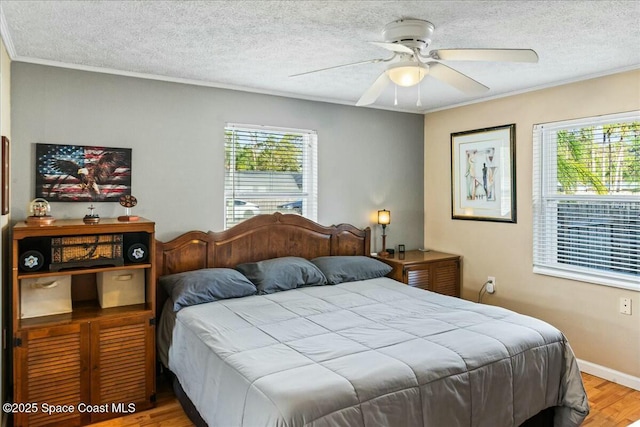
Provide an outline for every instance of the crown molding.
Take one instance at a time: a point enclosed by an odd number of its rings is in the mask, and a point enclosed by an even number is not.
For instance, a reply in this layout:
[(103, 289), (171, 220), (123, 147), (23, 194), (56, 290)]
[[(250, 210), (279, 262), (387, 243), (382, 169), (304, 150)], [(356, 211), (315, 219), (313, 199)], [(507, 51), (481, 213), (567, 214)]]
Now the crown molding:
[[(111, 68), (91, 66), (37, 58), (17, 56), (0, 6), (0, 30), (8, 52), (12, 61), (92, 72), (161, 81), (230, 90), (296, 99), (308, 101), (328, 103), (354, 107), (355, 103), (329, 98), (307, 96), (291, 93), (268, 90), (190, 79), (145, 73), (126, 71)], [(625, 72), (640, 69), (640, 64), (586, 75), (575, 78), (553, 82), (517, 91), (513, 91), (469, 101), (426, 110), (415, 110), (382, 106), (373, 104), (365, 107), (355, 107), (377, 109), (394, 112), (424, 115), (431, 113), (480, 103), (545, 89)]]
[(12, 61), (17, 56), (15, 49), (6, 19), (1, 4), (0, 6), (0, 36), (3, 41), (8, 54)]
[[(115, 75), (168, 82), (230, 90), (296, 99), (310, 101), (336, 104), (358, 108), (364, 107), (355, 107), (355, 100), (353, 103), (342, 100), (338, 100), (330, 98), (317, 97), (300, 95), (292, 93), (260, 89), (234, 85), (223, 84), (193, 79), (189, 79), (145, 73), (126, 71), (111, 68), (91, 66), (30, 57), (15, 56), (12, 60), (16, 62), (20, 62), (84, 71)], [(367, 106), (371, 108), (403, 113), (423, 114), (414, 110), (407, 110), (395, 108), (389, 108), (382, 106)]]
[(450, 105), (427, 110), (421, 110), (421, 114), (426, 114), (436, 112), (489, 101), (512, 96), (536, 91), (569, 84), (607, 76), (640, 69), (640, 64), (636, 64), (631, 66), (580, 76), (575, 78), (557, 81), (525, 89), (482, 98), (471, 101)]

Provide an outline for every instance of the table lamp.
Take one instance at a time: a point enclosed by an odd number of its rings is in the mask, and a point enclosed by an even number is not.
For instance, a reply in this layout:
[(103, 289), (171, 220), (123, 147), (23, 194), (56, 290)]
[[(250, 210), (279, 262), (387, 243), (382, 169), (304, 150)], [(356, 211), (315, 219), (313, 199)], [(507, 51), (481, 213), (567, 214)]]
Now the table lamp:
[(385, 232), (386, 230), (386, 226), (390, 224), (390, 211), (386, 210), (387, 209), (378, 210), (378, 222), (382, 227), (382, 251), (377, 254), (384, 257), (389, 256), (389, 254), (386, 250), (386, 236)]

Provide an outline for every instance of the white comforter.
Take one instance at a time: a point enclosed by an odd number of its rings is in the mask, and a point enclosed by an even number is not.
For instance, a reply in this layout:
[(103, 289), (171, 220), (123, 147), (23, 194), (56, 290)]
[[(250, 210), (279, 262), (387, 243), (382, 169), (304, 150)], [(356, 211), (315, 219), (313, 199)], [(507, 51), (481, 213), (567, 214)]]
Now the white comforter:
[(555, 406), (555, 426), (578, 426), (588, 413), (587, 399), (572, 351), (561, 332), (542, 321), (493, 306), (482, 305), (413, 288), (386, 278), (330, 286), (308, 287), (262, 296), (254, 296), (198, 305), (183, 309), (174, 315), (163, 315), (159, 335), (167, 337), (168, 354), (161, 349), (162, 359), (176, 375), (187, 394), (210, 426), (447, 426), (517, 426), (544, 408)]

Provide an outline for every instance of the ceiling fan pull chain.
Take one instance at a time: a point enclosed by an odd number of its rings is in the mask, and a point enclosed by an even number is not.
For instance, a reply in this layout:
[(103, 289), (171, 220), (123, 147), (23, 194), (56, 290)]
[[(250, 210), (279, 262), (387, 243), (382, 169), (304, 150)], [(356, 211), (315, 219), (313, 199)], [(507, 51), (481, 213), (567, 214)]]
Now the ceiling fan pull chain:
[(416, 71), (418, 80), (418, 85), (417, 83), (418, 89), (418, 97), (416, 105), (417, 107), (421, 107), (422, 105), (421, 100), (421, 96), (420, 71), (421, 71), (419, 67), (416, 67)]
[(398, 105), (397, 92), (397, 85), (394, 85), (395, 91), (394, 101), (394, 105), (396, 106)]

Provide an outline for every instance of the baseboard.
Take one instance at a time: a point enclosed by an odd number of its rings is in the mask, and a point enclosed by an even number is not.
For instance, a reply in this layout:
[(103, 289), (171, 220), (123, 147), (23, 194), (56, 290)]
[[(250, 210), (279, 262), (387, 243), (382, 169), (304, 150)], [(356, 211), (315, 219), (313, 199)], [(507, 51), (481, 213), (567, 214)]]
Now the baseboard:
[(627, 387), (640, 391), (640, 378), (627, 374), (590, 362), (579, 359), (576, 360), (581, 371)]

